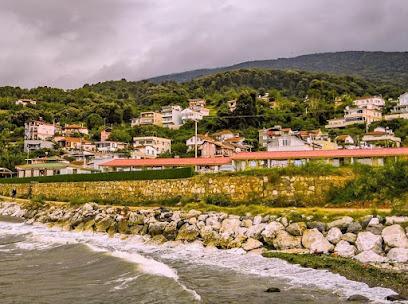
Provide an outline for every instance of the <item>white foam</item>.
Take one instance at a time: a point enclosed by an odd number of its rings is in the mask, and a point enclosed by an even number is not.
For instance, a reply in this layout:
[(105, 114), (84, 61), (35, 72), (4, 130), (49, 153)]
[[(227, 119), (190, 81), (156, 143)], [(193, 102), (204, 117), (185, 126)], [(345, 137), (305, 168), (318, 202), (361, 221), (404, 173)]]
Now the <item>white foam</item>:
[(344, 277), (325, 270), (310, 269), (290, 264), (282, 260), (247, 254), (241, 249), (223, 250), (203, 247), (200, 243), (173, 246), (146, 244), (141, 236), (132, 236), (124, 240), (117, 236), (110, 238), (107, 234), (58, 231), (52, 231), (43, 226), (32, 226), (21, 224), (0, 222), (0, 236), (5, 230), (10, 234), (24, 234), (31, 233), (34, 237), (30, 240), (36, 243), (55, 244), (78, 243), (85, 244), (92, 250), (98, 252), (105, 252), (114, 256), (139, 265), (140, 271), (154, 275), (158, 275), (174, 279), (184, 289), (192, 294), (196, 300), (202, 299), (194, 290), (190, 290), (180, 282), (176, 271), (163, 262), (177, 260), (194, 265), (201, 265), (229, 269), (240, 273), (273, 278), (287, 282), (290, 286), (314, 288), (330, 291), (338, 295), (345, 297), (355, 294), (361, 294), (378, 303), (385, 303), (384, 298), (389, 295), (396, 293), (392, 290), (380, 287), (370, 288), (367, 284), (349, 280)]

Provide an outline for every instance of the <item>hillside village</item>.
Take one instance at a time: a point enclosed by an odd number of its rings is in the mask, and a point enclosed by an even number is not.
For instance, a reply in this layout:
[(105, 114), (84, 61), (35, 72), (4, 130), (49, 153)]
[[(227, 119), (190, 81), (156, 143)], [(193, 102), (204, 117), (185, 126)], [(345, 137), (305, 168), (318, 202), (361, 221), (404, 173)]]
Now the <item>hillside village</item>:
[[(247, 155), (246, 161), (254, 156), (250, 167), (263, 166), (256, 156), (256, 151), (275, 152), (300, 152), (292, 156), (284, 154), (275, 159), (264, 157), (264, 164), (269, 167), (286, 165), (292, 161), (300, 163), (314, 157), (312, 153), (309, 158), (307, 151), (359, 150), (349, 155), (351, 159), (355, 158), (367, 163), (367, 159), (384, 155), (365, 155), (364, 151), (376, 148), (400, 148), (402, 140), (394, 134), (393, 130), (387, 127), (377, 127), (370, 131), (369, 126), (376, 122), (400, 119), (408, 119), (408, 93), (401, 95), (389, 114), (382, 115), (386, 101), (380, 96), (363, 97), (355, 99), (352, 106), (345, 107), (343, 117), (328, 120), (325, 128), (309, 130), (295, 130), (276, 125), (258, 130), (258, 148), (251, 145), (239, 131), (226, 129), (215, 132), (197, 133), (184, 142), (189, 158), (174, 155), (169, 162), (172, 151), (172, 139), (153, 135), (133, 137), (132, 144), (111, 139), (112, 127), (106, 127), (102, 129), (97, 141), (91, 139), (89, 130), (85, 123), (71, 124), (49, 123), (42, 119), (26, 121), (24, 125), (24, 151), (27, 156), (26, 162), (16, 166), (15, 170), (18, 177), (48, 176), (62, 174), (90, 173), (103, 171), (138, 170), (145, 168), (158, 168), (194, 165), (198, 171), (228, 171), (245, 168), (238, 161), (241, 155)], [(197, 124), (211, 116), (205, 99), (189, 99), (187, 107), (183, 109), (180, 105), (175, 104), (161, 107), (161, 111), (143, 111), (136, 117), (132, 117), (130, 123), (132, 128), (139, 127), (153, 126), (175, 130), (190, 122)], [(366, 131), (362, 138), (356, 138), (347, 133), (333, 137), (328, 134), (331, 129), (341, 129), (353, 125), (362, 125)], [(14, 104), (25, 107), (38, 105), (39, 101), (19, 98)], [(270, 107), (274, 108), (274, 100), (266, 93), (257, 95), (258, 100), (269, 103)], [(237, 99), (227, 101), (228, 111), (234, 113), (237, 106)], [(13, 176), (12, 170), (3, 169), (3, 176)], [(39, 151), (46, 151), (43, 157), (30, 157)], [(325, 157), (324, 151), (318, 158), (332, 159), (336, 156)], [(345, 155), (339, 154), (339, 159), (344, 159)], [(333, 164), (340, 165), (339, 160)]]

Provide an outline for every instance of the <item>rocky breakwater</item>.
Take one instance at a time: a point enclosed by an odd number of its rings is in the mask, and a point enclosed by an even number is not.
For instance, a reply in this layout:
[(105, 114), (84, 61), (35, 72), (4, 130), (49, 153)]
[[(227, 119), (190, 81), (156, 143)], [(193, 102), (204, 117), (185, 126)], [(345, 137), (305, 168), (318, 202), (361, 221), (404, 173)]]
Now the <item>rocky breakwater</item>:
[(230, 215), (223, 213), (208, 212), (204, 213), (196, 210), (183, 211), (158, 208), (135, 210), (124, 207), (101, 206), (94, 203), (89, 203), (75, 207), (68, 205), (36, 204), (37, 203), (21, 204), (10, 202), (0, 202), (0, 215), (23, 218), (27, 224), (42, 223), (51, 226), (58, 226), (65, 230), (98, 232), (113, 235), (117, 233), (124, 235), (143, 235), (147, 241), (161, 243), (172, 241), (186, 242), (201, 241), (204, 245), (224, 249), (241, 248), (249, 252), (261, 253), (265, 248), (275, 250), (297, 253), (331, 254), (343, 257), (352, 258), (364, 263), (390, 263), (394, 265), (399, 265), (404, 269), (408, 269), (408, 228), (404, 228), (408, 223), (408, 217), (389, 216), (384, 218), (369, 216), (356, 220), (347, 216), (328, 223), (314, 221), (292, 222), (285, 217), (252, 215), (242, 216)]

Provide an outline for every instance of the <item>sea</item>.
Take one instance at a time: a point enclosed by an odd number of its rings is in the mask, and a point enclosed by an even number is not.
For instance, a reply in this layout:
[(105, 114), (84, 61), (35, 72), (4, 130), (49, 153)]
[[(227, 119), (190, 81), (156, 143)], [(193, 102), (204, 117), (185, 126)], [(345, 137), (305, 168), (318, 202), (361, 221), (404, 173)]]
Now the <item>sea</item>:
[[(265, 304), (276, 303), (280, 304), (293, 303), (351, 303), (346, 301), (350, 295), (359, 294), (367, 297), (375, 303), (385, 303), (384, 299), (387, 295), (396, 294), (392, 290), (378, 287), (372, 289), (363, 283), (351, 281), (342, 276), (323, 270), (310, 269), (290, 264), (280, 259), (266, 258), (256, 254), (247, 254), (240, 249), (224, 250), (203, 247), (200, 243), (182, 244), (170, 243), (162, 245), (152, 244), (139, 236), (124, 237), (119, 235), (112, 237), (99, 233), (65, 231), (41, 225), (29, 225), (9, 217), (0, 217), (0, 304), (18, 304), (127, 303), (244, 303)], [(279, 288), (281, 292), (271, 293), (265, 292), (270, 287)]]

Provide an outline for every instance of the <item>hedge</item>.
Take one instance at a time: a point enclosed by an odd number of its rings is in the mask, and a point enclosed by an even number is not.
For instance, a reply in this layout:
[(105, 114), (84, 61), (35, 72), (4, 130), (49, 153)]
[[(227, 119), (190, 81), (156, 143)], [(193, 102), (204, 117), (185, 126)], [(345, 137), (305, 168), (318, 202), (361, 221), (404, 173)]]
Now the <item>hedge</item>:
[(145, 180), (168, 179), (188, 178), (194, 176), (194, 169), (190, 166), (185, 168), (168, 169), (158, 170), (149, 170), (125, 172), (96, 173), (92, 174), (78, 174), (62, 175), (46, 176), (22, 178), (10, 178), (0, 179), (0, 184), (21, 184), (34, 182), (43, 183), (66, 182), (81, 182), (104, 181), (112, 181), (135, 180)]

